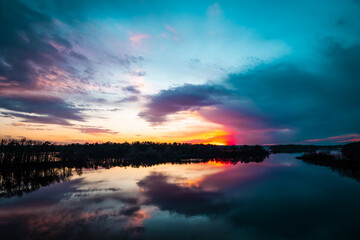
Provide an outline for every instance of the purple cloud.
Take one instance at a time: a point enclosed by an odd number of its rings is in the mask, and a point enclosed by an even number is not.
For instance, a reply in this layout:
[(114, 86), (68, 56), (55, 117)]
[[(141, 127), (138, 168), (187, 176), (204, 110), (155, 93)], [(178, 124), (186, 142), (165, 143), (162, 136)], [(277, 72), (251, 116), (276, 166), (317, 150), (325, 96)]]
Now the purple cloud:
[(149, 122), (153, 124), (159, 124), (165, 121), (168, 115), (176, 113), (180, 111), (195, 110), (207, 106), (212, 106), (220, 104), (225, 101), (228, 96), (232, 94), (232, 91), (221, 86), (217, 85), (209, 85), (211, 84), (199, 85), (185, 84), (178, 87), (174, 87), (169, 89), (160, 91), (158, 94), (149, 97), (149, 101), (146, 105), (144, 110), (138, 114), (143, 118)]
[(118, 132), (113, 131), (109, 129), (99, 127), (95, 127), (82, 126), (80, 127), (74, 128), (80, 131), (80, 132), (92, 135), (103, 134), (112, 134), (114, 135), (118, 133)]
[(129, 92), (134, 94), (138, 94), (141, 92), (135, 87), (137, 86), (135, 86), (130, 85), (122, 88), (123, 90), (124, 91)]
[(197, 110), (200, 115), (211, 122), (223, 125), (227, 129), (234, 135), (238, 143), (295, 143), (309, 139), (325, 138), (359, 132), (360, 111), (359, 106), (359, 80), (360, 44), (347, 47), (331, 41), (319, 52), (328, 59), (319, 63), (318, 71), (315, 73), (294, 63), (280, 62), (261, 64), (247, 71), (229, 74), (223, 83), (232, 90), (210, 84), (200, 85), (193, 85), (189, 84), (160, 91), (159, 93), (151, 96), (143, 111), (138, 115), (154, 125), (166, 121), (166, 116), (185, 110)]
[(138, 101), (138, 97), (136, 96), (131, 96), (123, 98), (118, 101), (115, 102), (117, 103), (125, 103), (132, 102), (136, 102)]
[[(84, 121), (84, 117), (81, 113), (81, 109), (77, 108), (63, 100), (62, 98), (44, 95), (11, 95), (7, 96), (0, 96), (0, 108), (12, 111), (14, 112), (9, 112), (3, 113), (3, 115), (17, 117), (22, 118), (25, 122), (42, 123), (52, 124), (67, 125), (71, 125), (67, 120)], [(30, 115), (35, 114), (37, 115)]]
[(53, 19), (46, 15), (38, 12), (30, 8), (24, 4), (17, 1), (1, 1), (0, 6), (1, 10), (6, 10), (6, 14), (1, 14), (0, 19), (1, 32), (0, 49), (0, 74), (4, 79), (1, 84), (10, 87), (25, 88), (29, 89), (38, 87), (37, 83), (38, 77), (49, 71), (52, 67), (67, 64), (67, 57), (71, 57), (80, 60), (86, 60), (86, 57), (75, 51), (71, 43), (59, 34)]

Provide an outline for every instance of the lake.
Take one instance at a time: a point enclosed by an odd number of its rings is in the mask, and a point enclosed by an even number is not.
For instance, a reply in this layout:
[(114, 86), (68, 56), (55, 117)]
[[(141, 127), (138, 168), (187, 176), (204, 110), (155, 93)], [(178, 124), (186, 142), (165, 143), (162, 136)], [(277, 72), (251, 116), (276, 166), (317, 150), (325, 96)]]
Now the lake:
[[(239, 163), (235, 164), (218, 161), (211, 161), (204, 163), (165, 164), (148, 167), (119, 167), (75, 170), (68, 168), (49, 169), (43, 172), (36, 170), (1, 175), (0, 222), (0, 239), (359, 239), (360, 197), (360, 183), (351, 172), (335, 171), (329, 168), (307, 164), (294, 158), (300, 154), (273, 154), (262, 162)], [(32, 179), (35, 173), (37, 180)]]

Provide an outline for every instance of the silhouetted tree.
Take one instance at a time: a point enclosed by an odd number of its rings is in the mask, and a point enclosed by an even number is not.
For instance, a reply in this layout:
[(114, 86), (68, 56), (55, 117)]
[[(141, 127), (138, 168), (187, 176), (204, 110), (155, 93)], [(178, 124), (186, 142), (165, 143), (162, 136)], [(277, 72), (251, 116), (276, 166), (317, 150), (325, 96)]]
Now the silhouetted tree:
[(350, 159), (356, 161), (360, 161), (360, 142), (356, 142), (354, 143), (350, 143), (345, 145), (342, 149), (342, 154), (348, 159)]
[(216, 158), (224, 158), (231, 159), (235, 162), (241, 161), (245, 162), (252, 161), (261, 161), (269, 155), (269, 151), (260, 146), (219, 146), (207, 144), (169, 143), (161, 143), (145, 141), (144, 142), (122, 143), (114, 143), (108, 142), (100, 144), (98, 143), (91, 144), (87, 143), (83, 144), (55, 145), (48, 142), (43, 143), (25, 139), (17, 140), (1, 140), (0, 153), (0, 167), (10, 165), (43, 164), (53, 162), (83, 162), (102, 159), (120, 159), (131, 162), (150, 162), (154, 161), (163, 162), (167, 162), (182, 161), (188, 159), (200, 159), (204, 161)]

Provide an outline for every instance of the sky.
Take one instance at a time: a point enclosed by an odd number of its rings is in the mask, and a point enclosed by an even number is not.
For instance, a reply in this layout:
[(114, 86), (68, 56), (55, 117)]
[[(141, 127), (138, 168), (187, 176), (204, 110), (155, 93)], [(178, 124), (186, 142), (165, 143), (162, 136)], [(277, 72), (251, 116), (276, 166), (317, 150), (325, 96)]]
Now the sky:
[(226, 144), (337, 144), (360, 140), (360, 0), (321, 0), (317, 1), (297, 0), (220, 1), (102, 0), (0, 0), (0, 138), (23, 138), (60, 143), (146, 141)]

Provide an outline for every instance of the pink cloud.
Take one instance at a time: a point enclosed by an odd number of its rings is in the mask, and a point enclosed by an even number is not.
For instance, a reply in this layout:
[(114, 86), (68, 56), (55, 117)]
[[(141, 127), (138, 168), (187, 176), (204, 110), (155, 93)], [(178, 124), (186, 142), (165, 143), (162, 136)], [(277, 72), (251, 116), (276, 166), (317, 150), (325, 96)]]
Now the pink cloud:
[(175, 28), (172, 27), (167, 24), (165, 25), (166, 29), (167, 29), (172, 32), (172, 33), (177, 34), (177, 30), (176, 32)]
[(344, 135), (329, 137), (327, 138), (311, 139), (303, 141), (300, 143), (323, 142), (336, 142), (340, 143), (351, 142), (360, 141), (360, 134), (346, 134), (348, 135)]
[(94, 127), (82, 126), (78, 128), (75, 128), (83, 133), (92, 135), (105, 134), (112, 134), (114, 135), (118, 133), (112, 130), (99, 127)]
[(175, 41), (178, 41), (179, 40), (177, 30), (171, 26), (167, 24), (165, 24), (166, 29), (172, 33), (168, 35), (172, 35), (173, 36), (167, 36), (167, 34), (164, 34), (163, 32), (162, 37), (169, 37)]
[(150, 37), (150, 35), (143, 33), (136, 33), (134, 34), (130, 34), (130, 35), (129, 39), (132, 46), (135, 46), (141, 44), (141, 42), (145, 39), (149, 39)]
[(266, 119), (263, 119), (261, 116), (244, 109), (233, 107), (226, 107), (223, 105), (219, 105), (219, 106), (203, 108), (198, 110), (199, 114), (207, 121), (221, 125), (227, 129), (226, 131), (230, 133), (229, 137), (231, 137), (233, 144), (254, 144), (258, 143), (262, 144), (271, 142), (273, 135), (280, 134), (289, 134), (289, 129), (273, 128), (269, 127), (266, 123)]

